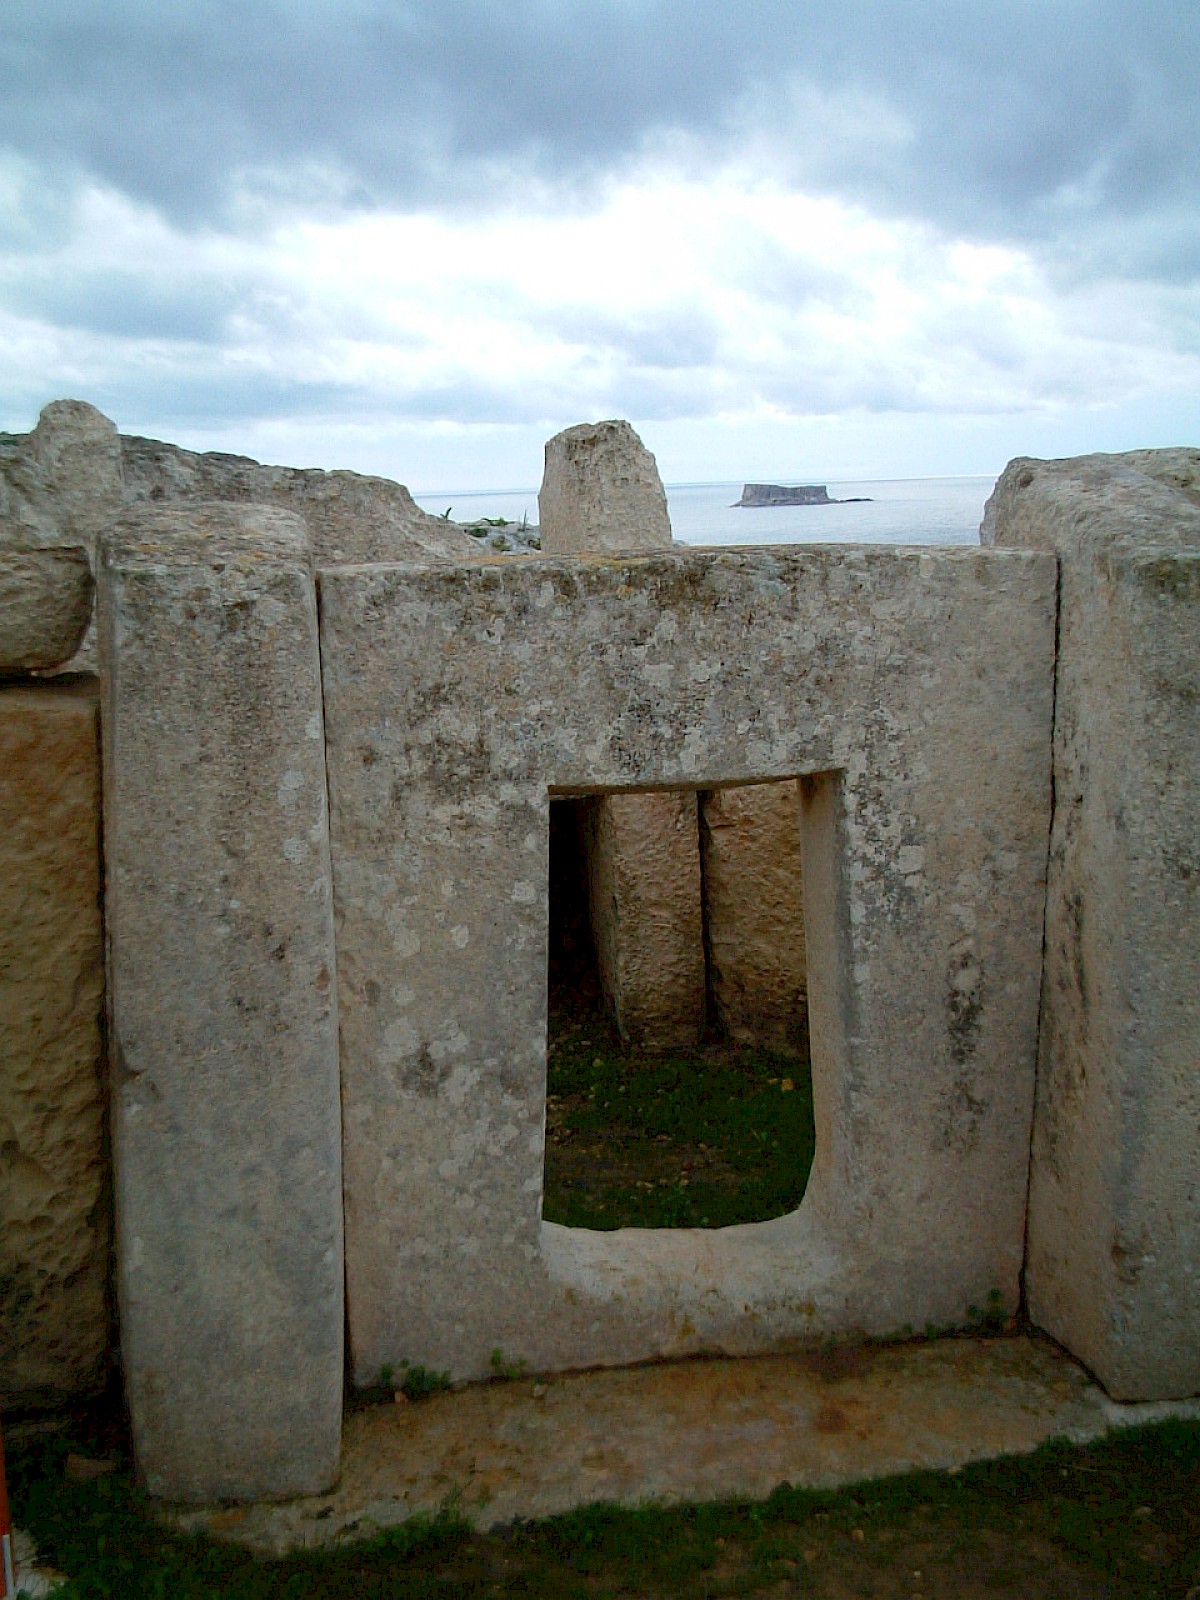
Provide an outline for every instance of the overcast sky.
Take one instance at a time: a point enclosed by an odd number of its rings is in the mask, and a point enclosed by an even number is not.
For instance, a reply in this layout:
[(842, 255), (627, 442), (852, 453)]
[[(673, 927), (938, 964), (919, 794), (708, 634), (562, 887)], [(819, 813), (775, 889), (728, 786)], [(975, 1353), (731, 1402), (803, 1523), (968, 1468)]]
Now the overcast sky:
[(347, 466), (400, 478), (417, 491), (536, 485), (546, 437), (577, 420), (627, 416), (656, 453), (667, 481), (995, 473), (1012, 456), (1200, 442), (1200, 11), (1198, 0), (277, 0), (2, 0), (0, 21), (0, 428), (25, 431), (52, 397), (87, 398), (129, 431), (296, 465)]

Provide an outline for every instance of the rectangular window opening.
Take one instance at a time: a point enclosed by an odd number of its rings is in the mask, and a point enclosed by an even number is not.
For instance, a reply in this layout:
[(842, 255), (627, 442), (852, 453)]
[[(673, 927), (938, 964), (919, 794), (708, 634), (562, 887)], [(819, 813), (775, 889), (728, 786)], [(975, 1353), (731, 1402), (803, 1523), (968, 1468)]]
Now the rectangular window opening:
[(797, 1209), (807, 1183), (814, 1143), (800, 837), (800, 779), (702, 789), (625, 792), (550, 798), (547, 1127), (543, 1219), (581, 1229), (714, 1227), (768, 1220)]

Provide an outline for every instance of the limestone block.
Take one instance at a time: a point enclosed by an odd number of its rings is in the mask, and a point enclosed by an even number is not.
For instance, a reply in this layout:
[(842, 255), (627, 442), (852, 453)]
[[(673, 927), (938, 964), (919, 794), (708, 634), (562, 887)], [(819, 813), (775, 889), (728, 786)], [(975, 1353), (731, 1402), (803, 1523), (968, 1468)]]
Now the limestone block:
[(459, 528), (418, 508), (405, 486), (386, 479), (345, 471), (330, 472), (265, 465), (246, 457), (217, 452), (197, 453), (155, 440), (129, 436), (120, 438), (126, 502), (130, 505), (164, 505), (181, 501), (212, 500), (239, 504), (262, 503), (301, 515), (309, 531), (315, 565), (406, 560), (475, 560), (480, 554), (475, 541)]
[(98, 725), (93, 685), (0, 687), (0, 1069), (0, 1408), (54, 1401), (92, 1391), (104, 1382), (109, 1344), (107, 1297), (110, 1239), (101, 1054), (103, 987), (100, 902)]
[(1200, 1390), (1200, 838), (1200, 504), (1200, 450), (1176, 450), (1047, 462), (1017, 459), (1001, 477), (984, 518), (986, 540), (1056, 551), (1061, 566), (1055, 745), (1055, 806), (1049, 866), (1045, 969), (1030, 1204), (1027, 1285), (1032, 1318), (1088, 1364), (1115, 1397), (1128, 1400), (1184, 1396)]
[[(349, 1326), (356, 1382), (404, 1359), (467, 1377), (487, 1374), (492, 1349), (545, 1369), (617, 1364), (702, 1350), (741, 1353), (847, 1332), (882, 1334), (963, 1320), (995, 1290), (1007, 1308), (1019, 1303), (1034, 1078), (1049, 815), (1056, 562), (1036, 551), (859, 547), (673, 551), (633, 558), (328, 569), (319, 574), (341, 1011)], [(802, 1205), (785, 1218), (719, 1230), (574, 1230), (542, 1221), (550, 799), (632, 789), (700, 789), (801, 775), (801, 827), (817, 1151)]]
[(24, 542), (43, 545), (82, 544), (93, 554), (98, 535), (117, 515), (123, 498), (120, 441), (114, 424), (92, 405), (76, 400), (59, 400), (44, 407), (31, 433), (15, 437), (0, 455), (0, 520), (20, 528)]
[(0, 540), (0, 674), (24, 673), (55, 668), (75, 654), (91, 618), (93, 585), (87, 551), (80, 546), (55, 548), (20, 548)]
[(710, 992), (721, 1028), (733, 1041), (783, 1051), (803, 1049), (807, 1010), (801, 855), (799, 786), (795, 781), (709, 791), (701, 797), (700, 817)]
[(115, 1076), (113, 1122), (122, 1353), (139, 1469), (152, 1492), (174, 1499), (271, 1498), (323, 1489), (337, 1473), (341, 1416), (343, 1285), (337, 1024), (316, 606), (306, 533), (297, 518), (271, 508), (200, 504), (131, 516), (102, 541), (98, 586), (103, 696), (107, 932), (110, 956), (110, 1044)]
[(601, 796), (586, 808), (584, 828), (592, 928), (601, 983), (623, 1039), (649, 1049), (692, 1048), (698, 1043), (705, 1021), (705, 975), (696, 794), (688, 792)]
[(665, 494), (654, 457), (626, 421), (612, 420), (570, 427), (551, 438), (546, 444), (544, 478), (539, 496), (540, 546), (545, 554), (654, 550), (672, 545), (672, 536)]

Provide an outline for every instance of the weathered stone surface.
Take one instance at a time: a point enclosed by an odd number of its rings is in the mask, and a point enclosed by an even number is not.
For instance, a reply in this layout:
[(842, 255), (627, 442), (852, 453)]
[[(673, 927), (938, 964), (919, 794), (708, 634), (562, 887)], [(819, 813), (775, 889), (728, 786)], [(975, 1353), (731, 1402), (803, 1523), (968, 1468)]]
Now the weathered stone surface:
[(702, 796), (700, 814), (710, 992), (722, 1030), (734, 1041), (784, 1051), (801, 1050), (806, 1032), (807, 1011), (800, 826), (800, 791), (796, 781), (713, 790)]
[[(418, 509), (406, 488), (389, 480), (351, 473), (264, 466), (246, 457), (217, 453), (200, 454), (157, 441), (119, 435), (113, 422), (86, 402), (60, 399), (45, 407), (30, 434), (0, 436), (0, 548), (13, 541), (24, 546), (83, 545), (94, 560), (96, 540), (127, 508), (207, 501), (271, 505), (304, 517), (316, 562), (363, 562), (409, 559), (472, 560), (485, 553), (458, 527)], [(70, 668), (80, 671), (96, 670), (94, 630), (87, 633)]]
[(689, 792), (599, 796), (585, 811), (584, 839), (587, 855), (592, 929), (602, 987), (624, 1040), (651, 1049), (695, 1047), (705, 1024), (705, 975), (696, 794)]
[(671, 546), (672, 538), (665, 494), (654, 457), (626, 421), (612, 420), (570, 427), (551, 438), (546, 444), (544, 478), (539, 496), (540, 546), (545, 554), (646, 551)]
[(316, 565), (420, 559), (472, 560), (482, 554), (474, 541), (458, 527), (418, 509), (405, 486), (390, 480), (344, 471), (330, 472), (264, 465), (245, 457), (221, 453), (197, 453), (157, 441), (134, 437), (121, 437), (126, 502), (131, 505), (203, 500), (269, 504), (302, 516), (308, 529)]
[(55, 668), (75, 654), (91, 618), (93, 585), (87, 552), (83, 547), (23, 548), (4, 542), (0, 535), (0, 674), (26, 673)]
[[(702, 1349), (747, 1352), (801, 1336), (961, 1321), (992, 1292), (1014, 1307), (1023, 1252), (1049, 809), (1055, 561), (1019, 550), (799, 549), (673, 553), (636, 559), (326, 570), (320, 580), (342, 1033), (349, 1320), (355, 1378), (365, 1382), (404, 1359), (467, 1376), (487, 1374), (493, 1348), (542, 1368), (611, 1364)], [(817, 1152), (804, 1202), (790, 1217), (725, 1230), (572, 1230), (542, 1222), (549, 796), (636, 787), (701, 789), (800, 775)]]
[(124, 1368), (140, 1470), (153, 1493), (180, 1499), (275, 1497), (327, 1487), (337, 1471), (343, 1379), (340, 1127), (329, 864), (315, 596), (306, 535), (298, 518), (269, 508), (198, 505), (131, 517), (102, 542), (98, 576), (104, 724), (105, 824), (118, 1270)]
[(103, 990), (100, 905), (99, 806), (100, 772), (96, 698), (89, 686), (11, 686), (0, 689), (0, 1063), (0, 1408), (54, 1401), (93, 1390), (104, 1381), (109, 1341), (107, 1294), (110, 1234), (100, 1057)]
[(18, 530), (21, 543), (51, 546), (83, 544), (92, 553), (98, 536), (118, 514), (123, 494), (119, 437), (114, 424), (93, 406), (77, 400), (59, 400), (46, 406), (30, 434), (5, 437), (0, 453), (0, 521)]
[(1027, 1280), (1031, 1316), (1089, 1365), (1118, 1399), (1182, 1396), (1200, 1390), (1200, 838), (1200, 505), (1200, 450), (1175, 450), (1049, 462), (1019, 459), (1008, 466), (988, 506), (984, 540), (1056, 551), (1061, 565), (1055, 756), (1055, 811), (1050, 857), (1037, 1110), (1034, 1129)]

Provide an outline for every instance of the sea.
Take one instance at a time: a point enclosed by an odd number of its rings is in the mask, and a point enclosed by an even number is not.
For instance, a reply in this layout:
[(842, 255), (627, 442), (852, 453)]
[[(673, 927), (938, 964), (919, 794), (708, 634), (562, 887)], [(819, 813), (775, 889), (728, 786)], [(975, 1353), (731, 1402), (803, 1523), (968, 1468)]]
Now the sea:
[[(832, 500), (849, 503), (785, 507), (738, 507), (743, 485), (739, 482), (665, 485), (674, 539), (692, 545), (730, 545), (780, 543), (861, 543), (975, 545), (985, 503), (995, 485), (994, 477), (943, 477), (918, 479), (831, 481), (825, 485)], [(442, 492), (415, 496), (419, 505), (438, 516), (448, 511), (455, 522), (470, 522), (489, 517), (536, 525), (538, 518), (537, 488), (488, 492)]]

